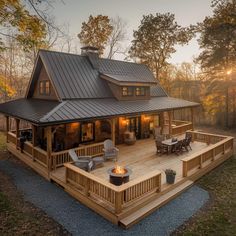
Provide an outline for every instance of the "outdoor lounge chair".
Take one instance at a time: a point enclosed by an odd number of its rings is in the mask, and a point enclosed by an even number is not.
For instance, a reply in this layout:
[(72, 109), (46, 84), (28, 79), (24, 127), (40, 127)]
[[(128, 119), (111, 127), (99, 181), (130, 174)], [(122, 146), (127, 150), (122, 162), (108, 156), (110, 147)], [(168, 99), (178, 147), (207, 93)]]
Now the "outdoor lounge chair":
[(103, 150), (104, 154), (104, 158), (105, 160), (114, 159), (116, 161), (117, 161), (118, 153), (119, 153), (119, 149), (115, 147), (112, 141), (113, 140), (108, 139), (104, 141), (104, 148)]
[(77, 155), (74, 149), (70, 149), (69, 152), (69, 154), (74, 163), (74, 165), (84, 170), (89, 172), (93, 169), (94, 165), (93, 161), (91, 156), (77, 156)]

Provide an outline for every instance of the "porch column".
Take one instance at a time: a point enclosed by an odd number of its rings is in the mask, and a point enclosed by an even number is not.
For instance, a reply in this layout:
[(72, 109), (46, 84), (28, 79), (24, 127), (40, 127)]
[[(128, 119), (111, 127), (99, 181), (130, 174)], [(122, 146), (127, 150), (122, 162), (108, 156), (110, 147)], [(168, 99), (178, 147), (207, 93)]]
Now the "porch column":
[(115, 118), (114, 118), (112, 119), (111, 120), (111, 139), (113, 142), (115, 146)]
[(194, 108), (191, 108), (191, 116), (192, 128), (194, 131)]
[(34, 125), (32, 125), (32, 160), (35, 161), (35, 157), (34, 159), (35, 156), (35, 152), (36, 140), (36, 126)]
[(169, 121), (169, 135), (172, 135), (172, 119), (173, 111), (168, 111)]
[(8, 139), (9, 125), (9, 116), (6, 116), (6, 141), (8, 144)]
[(15, 119), (16, 129), (16, 147), (18, 150), (18, 145), (19, 141), (18, 138), (19, 140), (19, 135), (20, 133), (19, 128), (20, 120), (19, 119)]
[(160, 124), (161, 130), (160, 134), (163, 134), (164, 124), (164, 113), (163, 111), (160, 115)]
[(52, 145), (52, 134), (51, 130), (52, 132), (51, 126), (49, 126), (45, 128), (47, 141), (47, 151), (48, 163), (47, 161), (48, 165), (48, 170), (50, 173), (51, 169), (51, 161)]

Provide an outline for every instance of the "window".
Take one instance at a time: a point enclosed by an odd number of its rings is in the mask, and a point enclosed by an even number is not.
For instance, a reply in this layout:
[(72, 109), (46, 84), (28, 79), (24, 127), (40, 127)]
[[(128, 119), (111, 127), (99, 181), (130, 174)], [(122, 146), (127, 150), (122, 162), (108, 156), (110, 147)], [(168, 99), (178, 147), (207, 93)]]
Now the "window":
[(146, 92), (145, 87), (136, 87), (135, 91), (135, 95), (138, 96), (145, 96), (146, 94)]
[(39, 86), (39, 91), (40, 95), (50, 95), (50, 82), (48, 81), (40, 81)]
[(81, 142), (84, 142), (93, 141), (95, 137), (94, 132), (95, 134), (95, 128), (94, 123), (85, 123), (81, 124)]
[(133, 96), (133, 88), (131, 87), (122, 87), (122, 96)]

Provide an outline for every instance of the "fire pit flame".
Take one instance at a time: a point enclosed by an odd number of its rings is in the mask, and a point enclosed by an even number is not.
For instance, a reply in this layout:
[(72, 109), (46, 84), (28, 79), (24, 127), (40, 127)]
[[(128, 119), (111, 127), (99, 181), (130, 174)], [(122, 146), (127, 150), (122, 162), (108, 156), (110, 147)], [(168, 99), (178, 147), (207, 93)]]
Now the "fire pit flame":
[(125, 174), (126, 172), (125, 168), (121, 166), (118, 165), (117, 164), (113, 170), (113, 173), (118, 174)]

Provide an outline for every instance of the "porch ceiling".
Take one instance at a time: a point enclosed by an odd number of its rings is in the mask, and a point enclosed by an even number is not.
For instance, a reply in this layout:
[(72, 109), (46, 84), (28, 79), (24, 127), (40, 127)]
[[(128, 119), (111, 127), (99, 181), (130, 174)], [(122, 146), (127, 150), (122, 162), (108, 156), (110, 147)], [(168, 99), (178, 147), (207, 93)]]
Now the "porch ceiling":
[(113, 98), (95, 99), (85, 99), (65, 100), (62, 102), (50, 101), (34, 99), (20, 99), (6, 103), (0, 105), (0, 112), (5, 114), (11, 116), (30, 121), (34, 123), (44, 125), (51, 124), (66, 123), (70, 122), (113, 117), (118, 116), (133, 115), (145, 113), (151, 113), (170, 110), (198, 106), (200, 105), (197, 103), (187, 101), (170, 97), (153, 97), (149, 100), (123, 101), (119, 101)]

